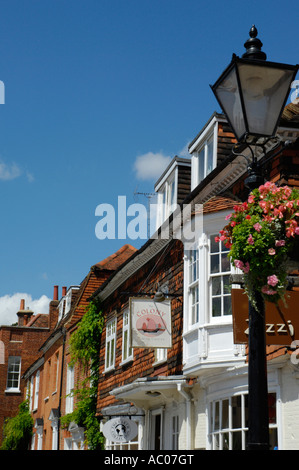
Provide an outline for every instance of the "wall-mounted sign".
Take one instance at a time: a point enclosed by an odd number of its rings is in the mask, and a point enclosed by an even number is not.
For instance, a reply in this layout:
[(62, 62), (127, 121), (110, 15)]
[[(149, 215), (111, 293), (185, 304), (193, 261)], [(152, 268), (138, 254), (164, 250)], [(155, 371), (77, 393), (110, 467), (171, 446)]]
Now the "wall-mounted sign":
[(130, 301), (131, 327), (131, 341), (132, 347), (139, 348), (172, 348), (171, 320), (171, 303), (169, 299), (162, 302), (155, 302), (154, 300), (146, 298), (131, 298)]
[(102, 432), (106, 438), (111, 441), (118, 442), (126, 442), (130, 441), (136, 437), (138, 430), (136, 422), (128, 418), (124, 417), (118, 417), (110, 420), (106, 422), (103, 426)]
[[(289, 346), (294, 340), (299, 339), (299, 291), (288, 291), (286, 295), (286, 299), (287, 307), (283, 303), (279, 303), (280, 309), (280, 313), (274, 303), (269, 302), (265, 302), (265, 323), (266, 345), (284, 345)], [(232, 289), (232, 304), (233, 324), (234, 344), (247, 344), (249, 331), (248, 310), (248, 298), (243, 289)]]

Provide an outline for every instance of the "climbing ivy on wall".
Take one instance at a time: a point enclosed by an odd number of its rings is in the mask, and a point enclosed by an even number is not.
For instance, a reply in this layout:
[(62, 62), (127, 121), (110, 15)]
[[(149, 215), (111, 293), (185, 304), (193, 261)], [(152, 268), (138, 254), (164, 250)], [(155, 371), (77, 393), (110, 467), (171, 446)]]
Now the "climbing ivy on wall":
[(72, 421), (76, 422), (79, 426), (83, 426), (85, 430), (86, 442), (90, 450), (102, 449), (104, 440), (102, 433), (100, 431), (100, 424), (96, 416), (97, 394), (99, 367), (100, 337), (103, 329), (104, 319), (99, 303), (91, 302), (85, 312), (76, 331), (71, 335), (70, 342), (71, 365), (79, 364), (85, 369), (85, 378), (74, 391), (74, 395), (77, 399), (75, 409), (72, 413), (68, 414), (61, 418), (61, 425), (66, 428)]
[(29, 404), (28, 399), (19, 405), (19, 413), (14, 417), (7, 419), (5, 423), (3, 432), (4, 438), (2, 443), (1, 450), (28, 450), (31, 440), (33, 432), (33, 420), (30, 413), (29, 408)]

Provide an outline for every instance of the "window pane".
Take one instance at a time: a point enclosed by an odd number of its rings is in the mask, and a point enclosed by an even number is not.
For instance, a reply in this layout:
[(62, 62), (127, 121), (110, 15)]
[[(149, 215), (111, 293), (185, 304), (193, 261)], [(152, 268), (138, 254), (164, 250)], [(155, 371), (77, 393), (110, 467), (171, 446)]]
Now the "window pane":
[(230, 271), (230, 263), (229, 258), (228, 258), (226, 253), (222, 253), (221, 256), (221, 272), (226, 272)]
[(217, 254), (215, 255), (211, 255), (211, 273), (218, 273), (219, 271), (220, 266), (219, 265), (219, 255)]
[(221, 316), (221, 298), (219, 297), (215, 297), (217, 298), (212, 298), (212, 316), (214, 317)]
[(211, 253), (218, 253), (219, 251), (219, 242), (216, 242), (215, 239), (215, 235), (212, 235), (210, 238), (210, 249)]
[(219, 430), (219, 401), (215, 402), (215, 410), (214, 425), (214, 429), (215, 431)]
[(232, 424), (234, 429), (239, 428), (241, 428), (241, 395), (236, 396), (232, 397), (232, 418), (233, 422)]
[(208, 141), (207, 146), (207, 166), (206, 175), (210, 173), (213, 169), (213, 137)]
[(212, 279), (212, 294), (213, 296), (217, 295), (221, 295), (221, 277), (215, 277), (213, 278)]
[(192, 324), (197, 323), (199, 319), (199, 314), (198, 295), (198, 288), (197, 286), (191, 289), (191, 303), (192, 315), (192, 319), (191, 317)]
[(223, 301), (223, 308), (224, 310), (223, 314), (226, 315), (232, 315), (232, 304), (231, 297), (229, 294), (228, 296), (224, 296)]
[(229, 400), (225, 399), (227, 400), (223, 400), (222, 405), (222, 429), (227, 429), (229, 426)]
[(233, 443), (233, 450), (242, 450), (242, 435), (241, 431), (237, 431), (239, 432), (234, 432), (232, 433)]
[(204, 172), (205, 162), (205, 149), (203, 148), (200, 152), (198, 156), (198, 174), (199, 182), (203, 180), (205, 176), (205, 170)]

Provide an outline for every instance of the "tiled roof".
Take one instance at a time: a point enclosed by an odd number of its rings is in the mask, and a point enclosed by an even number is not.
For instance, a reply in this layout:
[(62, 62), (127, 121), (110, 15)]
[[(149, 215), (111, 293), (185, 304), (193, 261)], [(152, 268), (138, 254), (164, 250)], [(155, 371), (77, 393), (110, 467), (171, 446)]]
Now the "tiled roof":
[(205, 213), (209, 213), (224, 210), (230, 209), (239, 203), (237, 201), (231, 198), (219, 196), (214, 196), (206, 202), (204, 203), (203, 212)]
[(74, 325), (77, 321), (81, 319), (85, 312), (85, 308), (89, 305), (91, 296), (108, 278), (112, 273), (114, 271), (132, 256), (137, 250), (133, 246), (126, 244), (113, 254), (91, 267), (90, 271), (81, 283), (77, 298), (73, 308), (71, 310), (70, 314), (66, 319), (69, 326)]
[(111, 270), (113, 271), (129, 258), (131, 255), (137, 251), (137, 249), (132, 246), (128, 244), (126, 244), (113, 254), (109, 256), (103, 260), (93, 266), (99, 269)]

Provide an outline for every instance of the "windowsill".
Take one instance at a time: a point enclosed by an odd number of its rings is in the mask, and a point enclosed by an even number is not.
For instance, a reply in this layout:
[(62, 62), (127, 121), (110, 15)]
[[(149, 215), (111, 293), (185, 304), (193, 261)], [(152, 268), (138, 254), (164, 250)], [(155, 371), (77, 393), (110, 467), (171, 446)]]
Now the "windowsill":
[(22, 390), (18, 389), (14, 388), (16, 389), (7, 389), (3, 392), (5, 393), (8, 394), (12, 394), (19, 393), (20, 395), (21, 391)]
[(103, 374), (109, 373), (115, 370), (115, 366), (111, 366), (111, 367), (104, 370)]
[(166, 363), (167, 362), (167, 358), (166, 358), (159, 360), (155, 361), (152, 365), (153, 367), (157, 367), (161, 365)]
[(126, 365), (132, 362), (133, 362), (133, 357), (130, 357), (120, 363), (119, 366), (121, 367)]

